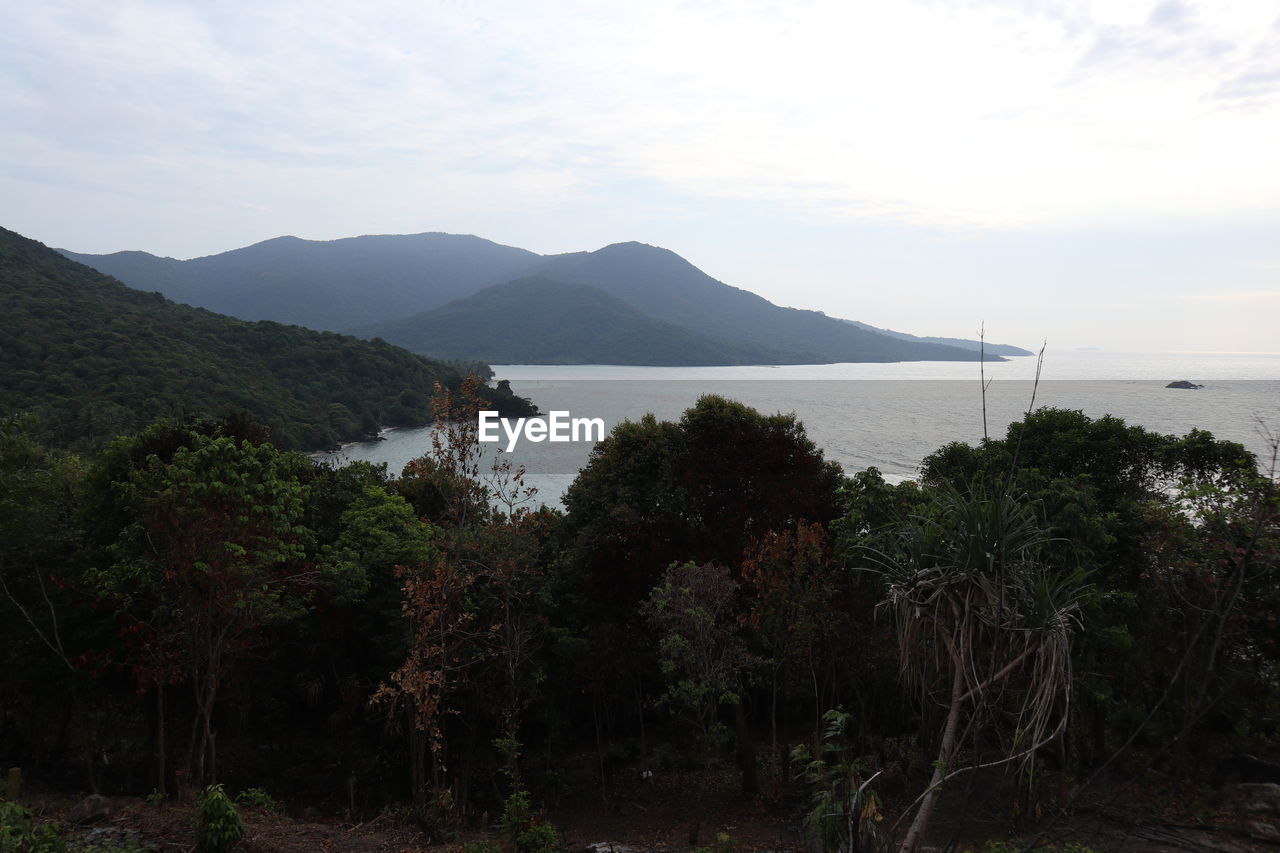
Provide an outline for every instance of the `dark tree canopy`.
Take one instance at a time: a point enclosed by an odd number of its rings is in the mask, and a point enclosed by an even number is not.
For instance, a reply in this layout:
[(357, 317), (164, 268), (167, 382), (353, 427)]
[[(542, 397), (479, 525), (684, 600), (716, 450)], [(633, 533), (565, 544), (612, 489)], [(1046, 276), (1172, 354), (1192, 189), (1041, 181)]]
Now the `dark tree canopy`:
[(802, 521), (828, 522), (837, 515), (836, 497), (842, 478), (838, 464), (826, 461), (792, 414), (763, 415), (749, 407), (718, 395), (703, 396), (676, 424), (647, 416), (636, 422), (623, 422), (593, 452), (591, 459), (565, 495), (569, 531), (574, 538), (570, 553), (590, 597), (623, 618), (647, 595), (668, 565), (674, 561), (717, 562), (737, 571), (751, 543), (772, 530), (785, 530)]

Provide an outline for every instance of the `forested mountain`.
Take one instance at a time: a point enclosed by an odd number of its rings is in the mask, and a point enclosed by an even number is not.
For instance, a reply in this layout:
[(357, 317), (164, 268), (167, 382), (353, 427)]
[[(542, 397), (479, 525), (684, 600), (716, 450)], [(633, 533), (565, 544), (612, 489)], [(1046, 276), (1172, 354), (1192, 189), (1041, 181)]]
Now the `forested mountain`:
[(780, 353), (772, 362), (785, 363), (877, 362), (928, 360), (949, 361), (977, 360), (976, 352), (938, 344), (902, 340), (856, 327), (816, 311), (779, 307), (758, 295), (717, 281), (669, 250), (634, 242), (611, 245), (596, 251), (547, 257), (538, 267), (538, 274), (563, 282), (590, 284), (619, 298), (648, 315), (700, 333), (741, 345), (769, 348)]
[(781, 360), (782, 353), (766, 347), (720, 341), (646, 315), (619, 299), (594, 287), (533, 277), (493, 286), (474, 295), (406, 319), (380, 324), (367, 330), (416, 352), (430, 352), (445, 358), (475, 358), (492, 363), (678, 365), (758, 364)]
[[(529, 277), (589, 286), (617, 298), (650, 321), (680, 327), (700, 342), (678, 344), (667, 329), (659, 355), (646, 350), (646, 360), (635, 361), (628, 346), (559, 351), (564, 361), (587, 362), (600, 357), (615, 363), (649, 363), (692, 346), (689, 364), (816, 363), (854, 361), (977, 360), (976, 343), (913, 337), (838, 320), (818, 312), (779, 307), (760, 296), (715, 280), (671, 251), (639, 243), (617, 243), (596, 251), (543, 256), (473, 237), (437, 234), (367, 236), (319, 243), (286, 236), (220, 255), (181, 261), (131, 251), (102, 256), (64, 253), (139, 288), (156, 290), (175, 300), (251, 319), (268, 319), (382, 337), (426, 355), (478, 358), (498, 344), (488, 333), (467, 339), (433, 342), (428, 333), (438, 329), (438, 315), (424, 313), (493, 286)], [(636, 316), (623, 321), (611, 310), (622, 326), (584, 330), (571, 311), (553, 334), (586, 342), (595, 335), (622, 340), (634, 332)], [(516, 362), (545, 361), (545, 347), (526, 350), (502, 344)], [(544, 320), (559, 308), (549, 307), (536, 311)], [(989, 347), (988, 358), (1001, 354), (996, 346)], [(532, 341), (535, 336), (519, 333), (517, 340)]]
[[(456, 387), (462, 378), (454, 368), (417, 356), (389, 344), (269, 322), (248, 322), (173, 303), (159, 294), (137, 291), (15, 233), (0, 228), (0, 413), (34, 410), (42, 419), (41, 437), (52, 445), (85, 446), (144, 426), (161, 417), (242, 412), (271, 428), (282, 447), (321, 448), (368, 434), (380, 426), (422, 423), (430, 419), (430, 399), (435, 381)], [(518, 414), (527, 404), (510, 395), (496, 393), (499, 407)]]
[(365, 236), (331, 241), (312, 241), (283, 236), (220, 254), (183, 261), (132, 251), (90, 256), (59, 249), (64, 254), (139, 289), (160, 292), (172, 300), (251, 320), (273, 320), (323, 330), (340, 331), (379, 321), (406, 316), (466, 296), (486, 286), (517, 277), (540, 257), (536, 254), (470, 236), (433, 233), (411, 235)]

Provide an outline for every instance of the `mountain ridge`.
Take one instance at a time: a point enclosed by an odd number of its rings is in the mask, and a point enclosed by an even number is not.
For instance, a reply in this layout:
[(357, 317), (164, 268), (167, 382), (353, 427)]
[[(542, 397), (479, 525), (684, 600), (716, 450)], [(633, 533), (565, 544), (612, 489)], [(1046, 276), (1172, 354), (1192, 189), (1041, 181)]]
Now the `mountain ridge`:
[[(756, 293), (716, 280), (673, 251), (636, 241), (613, 243), (596, 250), (543, 255), (469, 235), (426, 232), (413, 235), (367, 235), (330, 241), (310, 241), (291, 236), (278, 237), (225, 253), (180, 262), (136, 252), (96, 255), (66, 254), (143, 289), (155, 289), (172, 298), (249, 319), (266, 319), (383, 338), (432, 357), (457, 351), (450, 346), (437, 347), (410, 322), (417, 318), (429, 328), (439, 328), (430, 312), (494, 286), (533, 277), (589, 287), (620, 300), (653, 321), (682, 329), (704, 341), (696, 346), (667, 329), (660, 334), (674, 352), (689, 347), (701, 352), (706, 342), (717, 342), (721, 354), (699, 363), (739, 364), (744, 353), (755, 353), (763, 363), (803, 363), (977, 360), (976, 343), (921, 338), (831, 317), (819, 311), (778, 306)], [(613, 353), (615, 363), (633, 363), (626, 354)], [(476, 358), (486, 348), (478, 346), (461, 357)], [(641, 321), (616, 315), (629, 328)], [(566, 353), (565, 357), (581, 363), (583, 354)], [(987, 358), (999, 360), (993, 344)]]

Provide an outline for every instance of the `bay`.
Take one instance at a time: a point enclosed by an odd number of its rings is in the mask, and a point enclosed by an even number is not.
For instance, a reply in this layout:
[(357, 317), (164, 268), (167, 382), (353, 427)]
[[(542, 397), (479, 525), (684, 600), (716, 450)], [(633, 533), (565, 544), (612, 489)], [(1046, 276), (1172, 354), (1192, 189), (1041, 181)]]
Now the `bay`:
[[(494, 366), (497, 377), (511, 380), (514, 392), (532, 399), (543, 412), (566, 411), (574, 417), (601, 418), (607, 431), (624, 419), (635, 420), (648, 413), (674, 421), (703, 394), (718, 393), (766, 412), (793, 413), (803, 422), (811, 439), (849, 473), (875, 466), (892, 482), (916, 477), (922, 458), (950, 441), (976, 442), (984, 436), (982, 383), (977, 363), (922, 363), (694, 368), (645, 368), (592, 365), (554, 366)], [(1081, 410), (1092, 418), (1110, 414), (1158, 433), (1182, 435), (1196, 427), (1241, 444), (1259, 455), (1270, 454), (1269, 434), (1280, 432), (1280, 354), (1167, 353), (1119, 355), (1092, 351), (1046, 356), (1037, 384), (1035, 357), (986, 364), (986, 433), (997, 438), (1030, 407), (1049, 406)], [(538, 488), (538, 500), (555, 506), (590, 454), (593, 442), (538, 443), (522, 440), (510, 454), (499, 454), (489, 445), (491, 459), (500, 455), (526, 470), (527, 483)], [(393, 474), (430, 449), (431, 428), (387, 430), (382, 441), (357, 444), (318, 457), (336, 465), (357, 459), (386, 463)], [(1205, 386), (1197, 390), (1167, 389), (1166, 383), (1183, 378)]]

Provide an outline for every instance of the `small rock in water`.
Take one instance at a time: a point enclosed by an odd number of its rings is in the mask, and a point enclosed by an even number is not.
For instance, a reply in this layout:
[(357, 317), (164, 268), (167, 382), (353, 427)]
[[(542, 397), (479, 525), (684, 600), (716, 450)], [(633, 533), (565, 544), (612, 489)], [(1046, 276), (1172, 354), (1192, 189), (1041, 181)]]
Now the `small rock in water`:
[(1204, 387), (1203, 385), (1196, 384), (1186, 380), (1180, 380), (1171, 382), (1165, 386), (1166, 388), (1179, 389), (1200, 389)]

